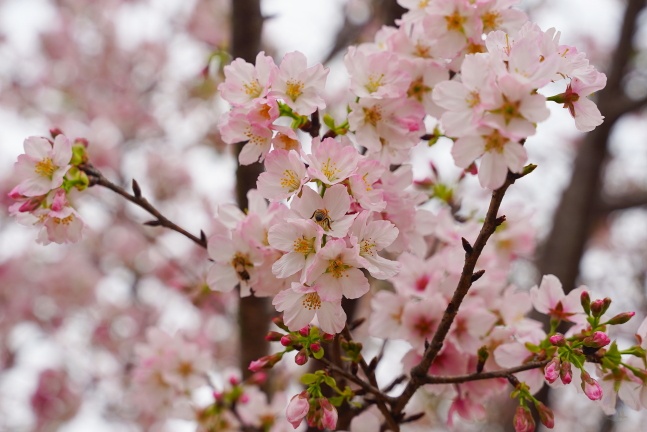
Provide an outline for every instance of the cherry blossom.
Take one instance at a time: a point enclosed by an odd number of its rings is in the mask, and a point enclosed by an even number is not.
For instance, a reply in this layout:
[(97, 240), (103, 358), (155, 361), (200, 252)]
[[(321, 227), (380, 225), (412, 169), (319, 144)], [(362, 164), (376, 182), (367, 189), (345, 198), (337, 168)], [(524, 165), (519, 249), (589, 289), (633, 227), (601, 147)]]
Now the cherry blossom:
[(309, 115), (318, 109), (322, 109), (326, 106), (321, 94), (323, 91), (329, 70), (320, 64), (308, 68), (306, 56), (297, 50), (286, 54), (281, 62), (279, 66), (279, 71), (272, 87), (271, 95), (281, 99), (296, 112), (302, 115)]
[(15, 166), (15, 175), (19, 183), (13, 190), (11, 194), (19, 194), (25, 196), (32, 197), (46, 194), (51, 190), (58, 188), (63, 184), (63, 179), (70, 167), (69, 163), (72, 157), (72, 149), (70, 141), (63, 135), (59, 133), (52, 144), (48, 139), (41, 137), (29, 137), (23, 142), (25, 153), (19, 156)]
[(291, 289), (282, 291), (275, 296), (273, 302), (277, 310), (284, 313), (284, 320), (287, 326), (292, 330), (298, 330), (310, 324), (316, 315), (320, 328), (327, 333), (334, 334), (340, 332), (344, 327), (346, 320), (346, 315), (341, 306), (340, 298), (328, 297), (325, 290), (316, 282), (312, 287), (297, 283), (293, 283)]

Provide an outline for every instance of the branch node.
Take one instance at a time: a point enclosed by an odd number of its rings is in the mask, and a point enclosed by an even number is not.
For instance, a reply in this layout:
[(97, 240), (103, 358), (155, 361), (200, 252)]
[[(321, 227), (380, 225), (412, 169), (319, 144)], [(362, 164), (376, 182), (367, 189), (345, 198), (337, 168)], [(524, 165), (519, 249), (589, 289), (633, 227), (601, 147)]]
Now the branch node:
[(504, 215), (501, 216), (495, 219), (495, 226), (497, 227), (504, 223), (506, 220), (506, 216)]
[(463, 248), (468, 256), (472, 254), (473, 252), (473, 248), (471, 244), (463, 237), (461, 237), (462, 244)]
[(486, 270), (482, 269), (472, 274), (471, 279), (471, 283), (473, 283), (480, 279), (484, 274)]
[(133, 193), (136, 198), (141, 198), (142, 194), (141, 193), (141, 189), (138, 183), (135, 179), (132, 179), (132, 187)]
[(161, 224), (163, 223), (159, 220), (152, 220), (150, 221), (144, 222), (143, 225), (154, 227), (163, 225)]

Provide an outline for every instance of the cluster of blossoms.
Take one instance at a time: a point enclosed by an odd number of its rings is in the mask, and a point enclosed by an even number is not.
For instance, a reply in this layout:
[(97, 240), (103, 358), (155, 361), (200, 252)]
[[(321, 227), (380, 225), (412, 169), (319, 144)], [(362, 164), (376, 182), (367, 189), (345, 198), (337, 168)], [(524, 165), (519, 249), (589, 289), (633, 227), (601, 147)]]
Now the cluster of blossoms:
[[(233, 107), (218, 123), (225, 143), (245, 143), (238, 157), (241, 164), (264, 162), (265, 170), (248, 196), (249, 208), (244, 211), (233, 205), (222, 205), (216, 210), (214, 229), (206, 244), (211, 262), (206, 281), (214, 291), (229, 292), (239, 286), (241, 296), (273, 297), (272, 303), (283, 316), (279, 327), (287, 333), (271, 333), (267, 340), (280, 341), (286, 350), (251, 362), (253, 373), (276, 365), (289, 351), (297, 351), (296, 364), (324, 357), (323, 345), (345, 329), (347, 317), (341, 299), (359, 299), (370, 292), (369, 277), (392, 282), (394, 289), (373, 294), (369, 333), (375, 337), (406, 340), (411, 346), (403, 361), (407, 371), (419, 364), (443, 317), (463, 272), (463, 264), (480, 227), (476, 220), (459, 217), (446, 207), (434, 212), (421, 208), (428, 196), (409, 189), (414, 177), (408, 161), (412, 148), (422, 141), (452, 140), (452, 155), (457, 166), (478, 175), (481, 186), (494, 190), (503, 186), (511, 173), (522, 174), (527, 161), (525, 142), (549, 114), (547, 101), (563, 104), (574, 118), (577, 129), (588, 132), (601, 123), (603, 117), (587, 96), (604, 87), (606, 80), (576, 48), (559, 44), (559, 34), (528, 22), (513, 0), (400, 1), (409, 10), (396, 27), (383, 27), (373, 42), (350, 48), (343, 59), (350, 78), (346, 118), (336, 120), (330, 112), (322, 117), (328, 131), (319, 138), (319, 113), (327, 109), (324, 92), (328, 70), (321, 65), (309, 66), (303, 53), (287, 53), (279, 64), (261, 52), (253, 65), (239, 58), (224, 68), (225, 80), (219, 87), (220, 96)], [(509, 286), (507, 278), (515, 258), (533, 251), (532, 233), (523, 219), (498, 219), (498, 226), (478, 262), (488, 271), (473, 273), (472, 285), (428, 374), (431, 378), (505, 369), (537, 361), (535, 369), (518, 373), (513, 396), (520, 400), (514, 427), (521, 432), (535, 428), (528, 407), (533, 404), (547, 428), (553, 425), (552, 412), (532, 396), (547, 382), (552, 385), (579, 380), (586, 396), (612, 407), (616, 393), (632, 407), (645, 406), (643, 391), (646, 381), (644, 345), (620, 351), (606, 334), (607, 326), (626, 323), (631, 312), (603, 320), (609, 300), (591, 301), (582, 287), (565, 296), (557, 279), (549, 275), (528, 293)], [(88, 177), (79, 167), (85, 160), (83, 141), (72, 144), (60, 133), (53, 140), (29, 137), (16, 167), (19, 183), (9, 195), (18, 201), (11, 212), (45, 228), (40, 241), (77, 241), (83, 225), (67, 197), (89, 185)], [(147, 345), (139, 347), (134, 379), (142, 393), (142, 410), (150, 413), (171, 408), (186, 418), (190, 394), (205, 383), (210, 358), (198, 345), (151, 331)], [(338, 407), (355, 396), (350, 388), (340, 389), (328, 372), (319, 371), (302, 377), (307, 389), (291, 398), (285, 418), (295, 429), (305, 420), (311, 427), (336, 428)], [(214, 395), (214, 403), (196, 414), (204, 430), (226, 430), (250, 424), (268, 430), (279, 416), (265, 401), (247, 405), (257, 394), (231, 379), (229, 389)], [(507, 386), (505, 378), (467, 381), (459, 384), (427, 386), (421, 391), (452, 399), (448, 420), (450, 426), (457, 416), (473, 421), (485, 417), (484, 403)], [(361, 345), (337, 337), (355, 369), (362, 360)], [(539, 322), (525, 317), (532, 308), (553, 318), (547, 334)], [(556, 81), (565, 84), (564, 92), (547, 98), (538, 91)], [(575, 324), (565, 336), (556, 332), (561, 321)], [(324, 397), (323, 384), (338, 394), (333, 398)], [(633, 355), (636, 362), (623, 361), (622, 355)]]
[(85, 189), (89, 184), (87, 176), (75, 166), (85, 161), (85, 143), (82, 139), (72, 143), (61, 133), (53, 131), (53, 141), (43, 137), (28, 137), (24, 143), (24, 154), (19, 156), (14, 169), (15, 179), (18, 183), (8, 195), (17, 202), (9, 208), (10, 213), (16, 216), (18, 221), (25, 225), (41, 227), (37, 242), (44, 244), (76, 242), (80, 240), (84, 224), (76, 210), (70, 203), (70, 194)]

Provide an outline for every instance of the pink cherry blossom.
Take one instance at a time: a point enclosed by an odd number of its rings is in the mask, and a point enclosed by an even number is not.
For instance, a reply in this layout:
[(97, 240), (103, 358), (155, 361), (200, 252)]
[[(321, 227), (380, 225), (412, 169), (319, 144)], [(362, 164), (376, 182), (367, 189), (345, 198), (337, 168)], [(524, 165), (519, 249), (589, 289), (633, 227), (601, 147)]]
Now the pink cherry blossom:
[(270, 200), (277, 200), (288, 199), (294, 194), (299, 192), (308, 179), (306, 175), (306, 169), (297, 152), (293, 151), (280, 150), (276, 150), (268, 154), (264, 162), (266, 171), (261, 173), (257, 181), (257, 187), (260, 193), (266, 198)]
[(606, 86), (606, 75), (593, 71), (590, 83), (576, 77), (572, 79), (563, 96), (564, 100), (564, 106), (574, 118), (577, 129), (583, 132), (589, 132), (602, 123), (604, 118), (601, 114), (596, 104), (586, 97)]
[(530, 295), (533, 306), (538, 312), (549, 315), (553, 318), (573, 322), (580, 322), (584, 314), (580, 300), (580, 296), (584, 288), (580, 287), (573, 290), (567, 295), (564, 294), (560, 281), (554, 275), (545, 275), (542, 279), (541, 283), (539, 287), (535, 286), (530, 289)]
[(218, 90), (223, 98), (235, 106), (244, 105), (256, 99), (265, 97), (269, 91), (273, 80), (278, 71), (278, 69), (271, 57), (267, 56), (262, 52), (257, 54), (255, 66), (240, 58), (236, 59), (230, 64), (224, 67), (225, 81), (219, 85)]
[(324, 89), (329, 69), (324, 67), (320, 64), (308, 68), (306, 56), (297, 50), (286, 54), (281, 62), (279, 66), (279, 71), (272, 87), (271, 95), (278, 98), (282, 99), (288, 106), (301, 115), (309, 115), (318, 109), (323, 109), (326, 105), (321, 95)]
[(345, 145), (332, 138), (327, 138), (323, 140), (314, 139), (312, 143), (312, 154), (304, 156), (304, 158), (308, 164), (308, 173), (312, 179), (316, 179), (328, 185), (333, 185), (341, 182), (345, 180), (355, 172), (359, 159), (359, 155), (355, 148), (351, 145)]
[(329, 297), (318, 295), (321, 290), (321, 285), (315, 283), (312, 287), (297, 283), (293, 283), (292, 288), (280, 292), (274, 297), (273, 304), (279, 312), (283, 312), (284, 321), (290, 330), (295, 331), (304, 327), (311, 323), (316, 316), (320, 328), (327, 333), (332, 334), (339, 333), (344, 327), (346, 323), (346, 315), (341, 305), (341, 299), (327, 300)]
[(350, 90), (358, 97), (385, 98), (395, 98), (403, 96), (406, 92), (411, 81), (409, 73), (401, 67), (396, 54), (388, 51), (381, 51), (371, 52), (365, 49), (350, 46), (344, 58), (344, 62), (351, 78)]
[(334, 239), (328, 241), (324, 247), (317, 252), (315, 260), (309, 269), (306, 280), (319, 286), (318, 291), (323, 300), (330, 301), (339, 299), (343, 296), (352, 299), (362, 297), (369, 289), (369, 282), (361, 271), (362, 264), (357, 249), (346, 247), (345, 241), (341, 239)]
[(371, 212), (362, 212), (355, 220), (349, 232), (351, 236), (351, 244), (359, 249), (359, 255), (365, 262), (363, 266), (370, 272), (372, 276), (378, 279), (386, 279), (394, 276), (399, 271), (400, 263), (382, 257), (377, 253), (391, 244), (397, 238), (399, 231), (391, 222), (382, 220), (370, 220)]
[(291, 208), (300, 216), (306, 219), (311, 219), (321, 227), (322, 227), (326, 234), (338, 238), (344, 237), (347, 233), (356, 215), (346, 215), (350, 208), (350, 198), (346, 188), (343, 184), (338, 184), (326, 189), (323, 198), (313, 190), (307, 187), (303, 188), (301, 197), (294, 198)]
[(315, 258), (317, 252), (320, 248), (324, 230), (314, 222), (310, 220), (298, 219), (289, 219), (285, 224), (277, 224), (271, 227), (268, 233), (268, 240), (270, 245), (275, 248), (286, 253), (272, 265), (272, 269), (275, 275), (280, 278), (285, 278), (292, 275), (301, 270), (305, 271)]
[(384, 192), (375, 183), (379, 181), (386, 168), (378, 160), (361, 159), (358, 164), (356, 172), (348, 178), (349, 189), (352, 196), (363, 209), (380, 212), (386, 207), (386, 203), (383, 198)]
[(69, 163), (72, 157), (72, 149), (70, 141), (63, 135), (59, 133), (53, 143), (48, 139), (41, 137), (29, 137), (23, 142), (25, 154), (19, 155), (15, 167), (15, 176), (19, 182), (12, 192), (29, 197), (47, 194), (51, 190), (58, 188), (63, 184), (63, 179), (70, 167)]

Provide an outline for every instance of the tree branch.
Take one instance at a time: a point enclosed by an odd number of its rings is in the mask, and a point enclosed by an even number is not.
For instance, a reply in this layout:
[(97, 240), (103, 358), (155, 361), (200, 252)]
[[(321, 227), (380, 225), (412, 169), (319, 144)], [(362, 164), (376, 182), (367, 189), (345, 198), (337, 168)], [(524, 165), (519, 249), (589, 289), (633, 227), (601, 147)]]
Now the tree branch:
[(134, 195), (129, 193), (121, 187), (113, 183), (109, 180), (98, 170), (91, 164), (86, 163), (78, 166), (88, 177), (90, 181), (90, 186), (99, 185), (111, 190), (131, 202), (137, 205), (156, 218), (143, 224), (151, 226), (161, 226), (177, 232), (183, 235), (202, 247), (206, 249), (207, 245), (206, 238), (202, 233), (200, 239), (171, 221), (163, 215), (145, 198), (141, 195), (137, 182), (133, 179), (133, 185)]
[(545, 360), (530, 362), (513, 368), (486, 372), (453, 376), (432, 376), (428, 375), (423, 378), (424, 384), (456, 384), (480, 380), (499, 378), (508, 378), (509, 375), (538, 368), (543, 367), (550, 362), (550, 358)]
[(505, 219), (497, 217), (498, 211), (504, 196), (508, 188), (519, 176), (509, 173), (503, 186), (493, 192), (484, 223), (475, 242), (465, 256), (465, 261), (461, 276), (454, 294), (445, 311), (431, 342), (427, 347), (420, 363), (411, 369), (411, 379), (398, 399), (393, 409), (394, 416), (400, 414), (417, 389), (425, 384), (424, 380), (431, 365), (440, 351), (452, 325), (461, 304), (473, 282), (474, 272), (478, 259), (488, 240), (495, 230)]

